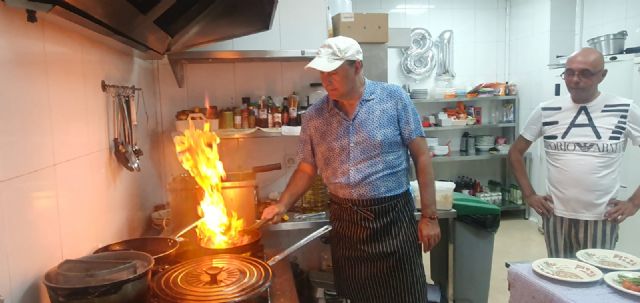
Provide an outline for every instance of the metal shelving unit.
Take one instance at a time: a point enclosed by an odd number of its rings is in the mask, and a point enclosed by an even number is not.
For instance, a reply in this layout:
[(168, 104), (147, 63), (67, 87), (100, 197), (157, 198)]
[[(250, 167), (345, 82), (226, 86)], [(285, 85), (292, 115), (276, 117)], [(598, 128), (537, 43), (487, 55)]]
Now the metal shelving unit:
[[(434, 99), (412, 99), (419, 113), (432, 112), (446, 106), (450, 107), (457, 102), (464, 102), (471, 106), (481, 106), (483, 111), (483, 118), (493, 114), (499, 117), (504, 103), (513, 103), (514, 109), (513, 122), (500, 122), (492, 124), (439, 126), (424, 128), (425, 133), (431, 137), (439, 137), (441, 142), (444, 137), (448, 140), (456, 140), (464, 132), (468, 132), (474, 135), (489, 134), (507, 137), (508, 144), (512, 144), (518, 135), (518, 128), (519, 118), (518, 114), (519, 104), (517, 96), (490, 96), (490, 97)], [(481, 175), (477, 170), (481, 166), (485, 168), (489, 166), (494, 167), (495, 178), (501, 181), (504, 187), (514, 182), (511, 175), (506, 153), (500, 153), (478, 152), (469, 154), (452, 151), (448, 156), (435, 156), (431, 161), (439, 166), (434, 168), (436, 173), (440, 170), (446, 179), (451, 178), (458, 174), (473, 176), (477, 172)], [(525, 211), (526, 217), (526, 205), (509, 204), (501, 207), (502, 211)], [(464, 165), (449, 166), (456, 163), (465, 163)]]

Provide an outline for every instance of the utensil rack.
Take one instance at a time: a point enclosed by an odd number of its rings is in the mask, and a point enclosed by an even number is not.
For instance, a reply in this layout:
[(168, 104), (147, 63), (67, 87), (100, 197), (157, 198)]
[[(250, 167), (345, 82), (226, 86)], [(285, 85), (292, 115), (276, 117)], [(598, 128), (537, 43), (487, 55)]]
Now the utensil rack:
[(101, 88), (103, 92), (106, 92), (112, 94), (123, 94), (130, 95), (134, 94), (134, 92), (138, 91), (142, 91), (142, 88), (138, 88), (133, 85), (129, 86), (125, 86), (119, 85), (107, 84), (103, 79), (101, 82)]

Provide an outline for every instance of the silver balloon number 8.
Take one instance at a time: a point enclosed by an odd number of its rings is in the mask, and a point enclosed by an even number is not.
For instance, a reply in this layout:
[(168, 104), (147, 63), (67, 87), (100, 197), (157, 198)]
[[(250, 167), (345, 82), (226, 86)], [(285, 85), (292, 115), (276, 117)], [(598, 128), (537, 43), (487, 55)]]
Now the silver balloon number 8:
[(410, 35), (412, 45), (407, 49), (403, 50), (404, 54), (401, 63), (401, 67), (404, 74), (417, 80), (419, 80), (431, 74), (434, 69), (437, 65), (437, 70), (436, 74), (438, 78), (447, 78), (451, 79), (455, 77), (453, 70), (453, 32), (450, 30), (443, 31), (439, 36), (438, 41), (434, 42), (429, 31), (423, 28), (413, 28)]

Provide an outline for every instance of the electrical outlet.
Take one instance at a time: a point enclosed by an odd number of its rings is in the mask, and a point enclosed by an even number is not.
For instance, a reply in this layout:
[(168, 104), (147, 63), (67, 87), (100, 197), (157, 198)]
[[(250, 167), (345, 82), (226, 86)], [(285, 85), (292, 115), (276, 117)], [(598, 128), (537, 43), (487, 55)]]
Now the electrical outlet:
[(297, 161), (296, 156), (292, 154), (285, 154), (284, 159), (284, 164), (285, 168), (291, 168), (295, 166)]

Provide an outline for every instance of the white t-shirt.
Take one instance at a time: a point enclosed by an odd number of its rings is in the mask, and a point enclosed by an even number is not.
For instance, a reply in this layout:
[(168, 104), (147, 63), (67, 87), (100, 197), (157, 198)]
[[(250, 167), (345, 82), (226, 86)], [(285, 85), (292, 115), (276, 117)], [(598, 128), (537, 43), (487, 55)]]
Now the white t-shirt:
[(569, 96), (559, 97), (539, 105), (532, 113), (521, 135), (532, 142), (542, 136), (546, 155), (548, 179), (546, 183), (547, 191), (553, 198), (555, 215), (584, 220), (603, 220), (608, 200), (615, 197), (620, 184), (619, 173), (623, 155), (628, 139), (634, 147), (640, 145), (640, 108), (630, 100), (602, 93), (596, 99), (587, 104), (575, 104)]

